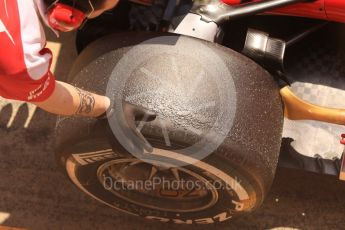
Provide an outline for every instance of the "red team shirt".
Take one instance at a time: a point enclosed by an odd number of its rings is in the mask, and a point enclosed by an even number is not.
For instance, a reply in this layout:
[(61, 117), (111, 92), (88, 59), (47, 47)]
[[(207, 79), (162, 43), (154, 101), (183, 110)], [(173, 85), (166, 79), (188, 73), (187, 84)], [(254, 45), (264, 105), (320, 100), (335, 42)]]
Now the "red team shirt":
[(45, 8), (43, 0), (0, 0), (0, 96), (5, 98), (31, 102), (36, 102), (43, 101), (51, 95), (55, 86), (55, 79), (50, 70), (52, 55), (50, 50), (45, 48), (46, 42), (45, 36), (42, 25), (40, 21), (40, 16), (46, 22), (44, 14)]

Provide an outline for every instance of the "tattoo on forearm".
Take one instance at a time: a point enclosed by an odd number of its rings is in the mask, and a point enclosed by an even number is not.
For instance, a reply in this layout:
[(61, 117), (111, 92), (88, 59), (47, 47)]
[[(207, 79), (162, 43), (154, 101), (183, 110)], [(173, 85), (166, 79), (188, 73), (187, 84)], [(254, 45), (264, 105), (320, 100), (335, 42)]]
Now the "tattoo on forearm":
[(75, 88), (77, 91), (80, 99), (80, 103), (78, 108), (76, 112), (76, 115), (85, 115), (89, 114), (93, 111), (95, 104), (95, 99), (91, 93), (86, 91), (84, 91), (76, 87)]

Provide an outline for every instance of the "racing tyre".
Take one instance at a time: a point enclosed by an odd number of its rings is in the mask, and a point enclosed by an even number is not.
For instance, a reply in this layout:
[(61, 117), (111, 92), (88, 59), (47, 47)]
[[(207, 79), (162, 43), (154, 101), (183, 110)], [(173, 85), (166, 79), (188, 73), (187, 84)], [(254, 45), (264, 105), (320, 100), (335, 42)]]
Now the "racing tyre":
[[(121, 143), (124, 148), (116, 149), (110, 144), (106, 134), (106, 124), (91, 118), (77, 118), (59, 117), (56, 130), (56, 158), (72, 182), (81, 190), (95, 199), (116, 209), (152, 220), (178, 224), (201, 224), (222, 222), (253, 211), (261, 205), (271, 185), (275, 173), (281, 141), (283, 118), (282, 106), (277, 85), (268, 72), (246, 57), (227, 48), (208, 42), (188, 37), (169, 34), (139, 33), (122, 33), (101, 38), (87, 47), (77, 59), (69, 77), (75, 86), (101, 94), (106, 94), (116, 101), (126, 100), (154, 111), (159, 115), (156, 120), (143, 124), (139, 124), (141, 132), (155, 149), (151, 154), (136, 155), (126, 152), (126, 143)], [(115, 137), (120, 141), (122, 134), (113, 129)]]

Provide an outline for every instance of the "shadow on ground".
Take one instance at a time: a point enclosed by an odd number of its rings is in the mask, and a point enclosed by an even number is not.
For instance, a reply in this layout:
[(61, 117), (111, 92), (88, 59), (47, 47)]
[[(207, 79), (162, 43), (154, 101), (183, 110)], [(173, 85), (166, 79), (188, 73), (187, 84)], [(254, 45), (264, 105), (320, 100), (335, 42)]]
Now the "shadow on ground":
[[(55, 117), (39, 110), (35, 114), (28, 128), (23, 129), (23, 122), (26, 118), (28, 111), (26, 106), (21, 107), (14, 122), (10, 128), (5, 128), (11, 113), (10, 105), (1, 111), (0, 133), (1, 137), (0, 147), (1, 151), (0, 178), (0, 212), (10, 213), (9, 218), (2, 224), (9, 226), (33, 229), (127, 229), (154, 229), (166, 228), (173, 229), (210, 229), (206, 226), (196, 226), (192, 227), (167, 225), (147, 221), (121, 213), (98, 203), (77, 190), (59, 170), (56, 166), (54, 158), (53, 151)], [(279, 169), (272, 189), (262, 208), (252, 214), (228, 223), (216, 225), (211, 229), (265, 229), (279, 227), (289, 227), (305, 229), (342, 229), (344, 225), (345, 215), (344, 209), (345, 205), (345, 183), (340, 182), (334, 177), (321, 176), (314, 174), (283, 169)]]
[[(9, 217), (4, 221), (3, 225), (37, 230), (54, 229), (64, 229), (69, 230), (86, 229), (160, 229), (165, 228), (174, 229), (266, 229), (280, 227), (289, 227), (305, 229), (343, 229), (345, 225), (345, 183), (339, 182), (336, 178), (283, 169), (278, 170), (273, 187), (261, 209), (252, 214), (228, 223), (211, 226), (178, 226), (161, 224), (147, 221), (121, 213), (98, 203), (77, 190), (57, 168), (54, 157), (54, 130), (56, 117), (37, 109), (27, 128), (23, 128), (30, 110), (26, 104), (21, 105), (11, 126), (7, 127), (13, 108), (9, 103), (0, 111), (0, 160), (0, 213), (8, 213)], [(74, 55), (69, 55), (73, 40), (72, 36), (65, 36), (56, 74), (58, 79), (64, 79)]]

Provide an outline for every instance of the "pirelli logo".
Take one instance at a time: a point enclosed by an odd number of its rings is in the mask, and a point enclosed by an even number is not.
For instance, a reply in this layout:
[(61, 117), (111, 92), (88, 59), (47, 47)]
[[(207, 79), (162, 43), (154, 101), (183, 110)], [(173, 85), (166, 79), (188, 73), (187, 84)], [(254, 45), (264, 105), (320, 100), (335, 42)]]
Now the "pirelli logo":
[(80, 164), (82, 165), (86, 165), (112, 158), (117, 158), (119, 155), (115, 153), (114, 153), (112, 149), (108, 149), (99, 151), (84, 153), (76, 154), (72, 154), (73, 158)]

